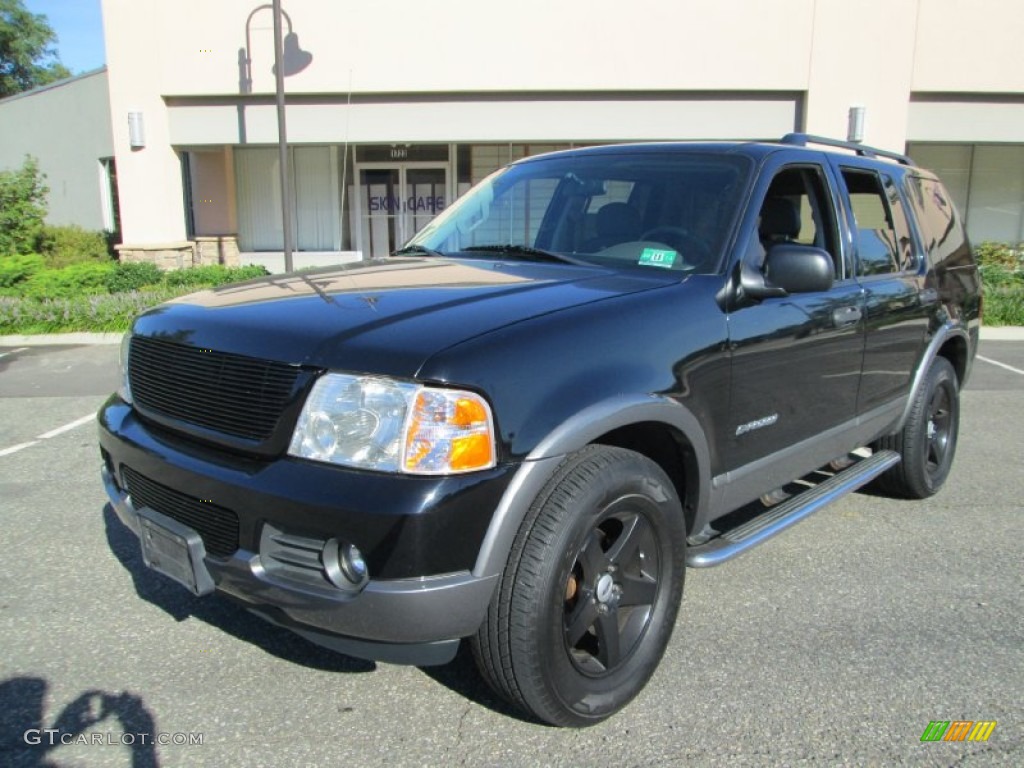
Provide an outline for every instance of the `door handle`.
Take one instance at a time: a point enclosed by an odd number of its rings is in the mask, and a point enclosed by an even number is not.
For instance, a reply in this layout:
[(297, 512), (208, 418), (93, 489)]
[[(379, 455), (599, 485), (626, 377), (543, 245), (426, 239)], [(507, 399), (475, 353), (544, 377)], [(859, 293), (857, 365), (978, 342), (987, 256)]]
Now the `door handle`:
[(832, 314), (834, 327), (841, 328), (858, 323), (862, 317), (862, 312), (860, 308), (855, 306), (848, 306), (835, 309)]

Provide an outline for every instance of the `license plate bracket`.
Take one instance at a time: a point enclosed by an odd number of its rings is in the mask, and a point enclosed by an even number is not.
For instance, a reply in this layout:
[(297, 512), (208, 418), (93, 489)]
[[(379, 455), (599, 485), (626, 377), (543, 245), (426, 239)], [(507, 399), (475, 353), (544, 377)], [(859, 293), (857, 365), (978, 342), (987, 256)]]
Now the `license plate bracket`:
[(143, 559), (147, 567), (172, 579), (188, 589), (197, 597), (212, 593), (216, 587), (205, 563), (205, 547), (199, 534), (193, 529), (151, 508), (143, 507), (137, 511), (139, 521), (140, 541)]

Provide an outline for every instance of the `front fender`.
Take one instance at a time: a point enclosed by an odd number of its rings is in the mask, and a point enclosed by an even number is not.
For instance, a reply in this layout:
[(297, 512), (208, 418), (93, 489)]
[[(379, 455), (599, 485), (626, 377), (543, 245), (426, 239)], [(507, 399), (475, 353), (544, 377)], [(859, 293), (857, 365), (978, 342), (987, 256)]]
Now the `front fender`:
[(565, 456), (581, 449), (610, 431), (635, 424), (652, 422), (663, 424), (678, 431), (690, 445), (697, 464), (698, 485), (696, 517), (698, 528), (706, 517), (710, 494), (710, 454), (706, 438), (698, 420), (684, 405), (668, 398), (652, 395), (622, 395), (593, 404), (569, 417), (543, 438), (524, 460), (497, 507), (484, 538), (473, 572), (478, 578), (502, 573), (516, 536), (531, 507), (562, 463)]

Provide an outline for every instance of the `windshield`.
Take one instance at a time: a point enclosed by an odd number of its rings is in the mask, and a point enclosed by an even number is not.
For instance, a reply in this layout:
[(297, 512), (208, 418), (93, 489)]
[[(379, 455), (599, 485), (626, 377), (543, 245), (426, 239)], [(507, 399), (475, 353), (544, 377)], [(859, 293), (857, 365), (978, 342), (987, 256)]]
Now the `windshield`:
[(506, 167), (483, 180), (408, 242), (407, 246), (451, 255), (460, 253), (478, 257), (534, 257), (541, 253), (573, 263), (704, 273), (716, 272), (750, 172), (750, 161), (742, 157), (711, 152), (635, 152), (553, 155)]

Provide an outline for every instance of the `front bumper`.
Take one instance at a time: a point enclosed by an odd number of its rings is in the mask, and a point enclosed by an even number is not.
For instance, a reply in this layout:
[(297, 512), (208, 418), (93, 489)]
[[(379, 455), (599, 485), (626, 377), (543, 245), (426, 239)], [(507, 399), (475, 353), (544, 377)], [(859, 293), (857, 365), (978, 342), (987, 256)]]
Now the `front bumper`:
[[(243, 503), (238, 547), (229, 555), (203, 558), (217, 591), (234, 598), (264, 619), (288, 628), (318, 644), (360, 658), (421, 665), (445, 663), (455, 656), (460, 638), (473, 634), (483, 621), (498, 576), (477, 577), (469, 573), (480, 545), (476, 538), (450, 541), (449, 554), (462, 548), (465, 566), (459, 570), (400, 578), (376, 578), (375, 572), (396, 572), (408, 567), (408, 557), (393, 565), (387, 555), (415, 553), (421, 549), (401, 542), (410, 529), (417, 543), (431, 542), (422, 535), (433, 517), (442, 528), (458, 521), (463, 504), (450, 494), (437, 493), (444, 480), (433, 479), (432, 494), (440, 499), (434, 507), (425, 505), (404, 515), (384, 508), (377, 513), (389, 526), (376, 546), (363, 525), (347, 529), (342, 500), (350, 506), (352, 496), (367, 497), (351, 487), (311, 488), (301, 482), (289, 487), (306, 487), (291, 509), (283, 505), (280, 495), (265, 493), (261, 473), (244, 472), (245, 493), (239, 492), (237, 470), (217, 463), (147, 428), (115, 397), (100, 413), (100, 440), (104, 455), (103, 482), (117, 517), (138, 536), (140, 531), (139, 515), (124, 479), (125, 466), (175, 489), (187, 490), (205, 501)], [(358, 590), (337, 588), (318, 574), (319, 558), (311, 548), (313, 569), (291, 567), (275, 542), (322, 543), (336, 538), (354, 541), (365, 552), (378, 552), (369, 562), (371, 579)], [(475, 499), (499, 498), (515, 469), (507, 467), (472, 485), (461, 484), (454, 496)], [(367, 473), (341, 473), (325, 467), (323, 478), (365, 480)], [(311, 495), (332, 513), (317, 521)], [(475, 509), (485, 529), (495, 506)], [(295, 465), (301, 471), (320, 470), (305, 463), (281, 461), (271, 463)], [(361, 516), (371, 515), (372, 505), (364, 504)], [(295, 529), (292, 517), (304, 523)], [(418, 565), (433, 561), (425, 556)], [(323, 498), (333, 492), (337, 499)]]

